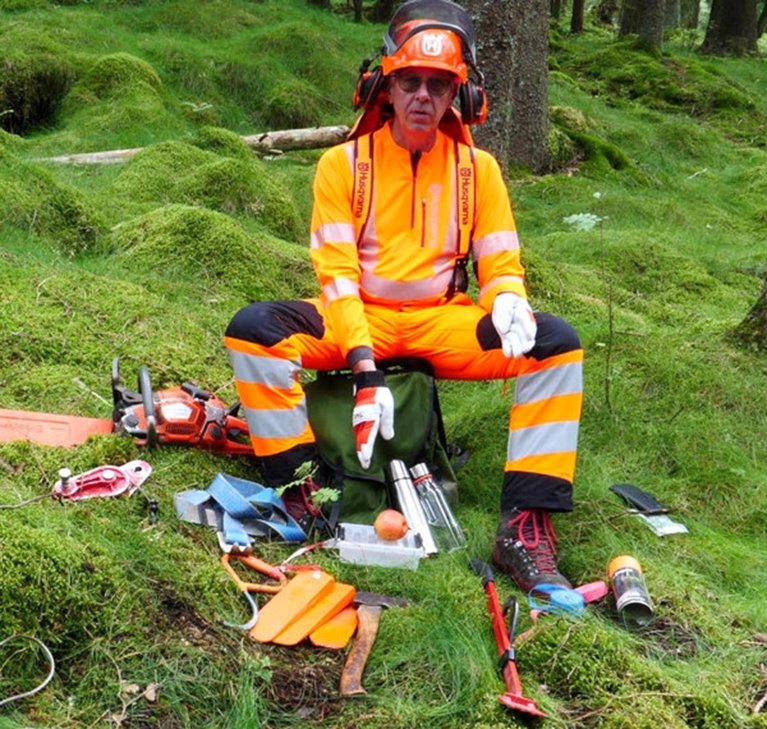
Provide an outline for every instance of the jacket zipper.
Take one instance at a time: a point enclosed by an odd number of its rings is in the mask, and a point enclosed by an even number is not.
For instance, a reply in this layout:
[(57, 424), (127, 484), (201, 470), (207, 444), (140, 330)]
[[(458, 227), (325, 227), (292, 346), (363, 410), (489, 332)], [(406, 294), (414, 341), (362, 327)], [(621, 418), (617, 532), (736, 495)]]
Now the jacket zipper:
[[(411, 229), (415, 228), (416, 222), (417, 198), (417, 181), (418, 165), (421, 155), (421, 151), (416, 151), (411, 154), (411, 158), (412, 178), (413, 182), (412, 187), (411, 210)], [(424, 243), (422, 231), (421, 242), (422, 247)]]

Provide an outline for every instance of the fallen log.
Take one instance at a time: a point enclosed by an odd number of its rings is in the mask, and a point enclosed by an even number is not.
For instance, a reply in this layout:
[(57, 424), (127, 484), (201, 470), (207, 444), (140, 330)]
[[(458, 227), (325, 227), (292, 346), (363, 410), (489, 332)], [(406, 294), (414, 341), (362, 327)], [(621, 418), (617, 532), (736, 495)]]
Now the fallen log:
[[(273, 131), (241, 137), (248, 146), (258, 152), (269, 153), (303, 149), (313, 149), (329, 147), (344, 141), (349, 131), (348, 126), (335, 126)], [(75, 154), (41, 158), (35, 161), (65, 164), (111, 164), (120, 163), (133, 157), (145, 148), (140, 147), (125, 149)]]

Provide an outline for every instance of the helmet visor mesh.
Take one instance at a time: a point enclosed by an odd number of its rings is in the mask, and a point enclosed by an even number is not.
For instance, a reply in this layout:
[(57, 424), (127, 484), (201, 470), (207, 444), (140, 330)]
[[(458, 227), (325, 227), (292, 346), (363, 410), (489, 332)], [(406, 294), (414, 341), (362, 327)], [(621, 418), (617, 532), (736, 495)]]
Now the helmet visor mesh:
[[(413, 34), (429, 28), (441, 28), (457, 33), (462, 40), (464, 52), (472, 63), (476, 63), (476, 44), (474, 27), (470, 17), (464, 8), (449, 0), (408, 0), (397, 10), (390, 23), (387, 33), (384, 37), (384, 54), (391, 55)], [(423, 23), (412, 23), (416, 20), (423, 20)]]

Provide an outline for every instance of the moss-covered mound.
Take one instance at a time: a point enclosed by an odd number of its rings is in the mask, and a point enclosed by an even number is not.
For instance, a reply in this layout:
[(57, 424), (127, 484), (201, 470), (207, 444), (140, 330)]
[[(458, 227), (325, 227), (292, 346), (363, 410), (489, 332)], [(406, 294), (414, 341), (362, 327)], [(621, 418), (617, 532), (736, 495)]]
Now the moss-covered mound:
[(229, 216), (203, 208), (177, 204), (162, 207), (117, 227), (113, 234), (114, 244), (128, 262), (152, 269), (163, 267), (166, 276), (176, 276), (200, 283), (206, 290), (213, 291), (222, 287), (239, 292), (247, 299), (291, 298), (308, 295), (314, 290), (313, 277), (305, 249), (295, 245), (295, 251), (263, 232), (249, 234)]
[(18, 134), (23, 134), (30, 130), (52, 125), (64, 98), (76, 77), (75, 68), (61, 47), (43, 33), (33, 32), (23, 25), (10, 23), (0, 27), (0, 47), (2, 51), (2, 62), (0, 66), (0, 128)]
[(63, 253), (70, 256), (91, 249), (99, 237), (101, 224), (97, 215), (79, 191), (57, 180), (50, 172), (19, 159), (7, 148), (14, 145), (3, 146), (0, 139), (0, 218), (20, 228), (29, 229), (46, 238)]
[(60, 146), (70, 151), (76, 150), (83, 139), (98, 140), (103, 149), (108, 149), (115, 138), (124, 139), (128, 145), (139, 146), (147, 141), (179, 133), (178, 120), (167, 106), (161, 81), (151, 64), (128, 53), (121, 52), (98, 57), (86, 70), (64, 99), (61, 116), (62, 126), (71, 129), (71, 140), (61, 139)]
[(705, 116), (722, 109), (744, 112), (754, 110), (754, 104), (746, 92), (710, 64), (689, 60), (685, 63), (678, 58), (670, 59), (646, 52), (633, 37), (610, 44), (588, 55), (567, 59), (566, 63), (587, 86), (591, 93), (607, 94), (616, 99), (636, 100), (650, 108), (667, 111), (681, 111), (698, 116)]
[[(163, 204), (176, 203), (206, 207), (226, 213), (243, 213), (254, 218), (265, 228), (278, 237), (296, 242), (305, 238), (306, 234), (292, 197), (270, 177), (264, 163), (251, 154), (249, 160), (243, 157), (240, 148), (236, 148), (236, 157), (222, 156), (182, 142), (166, 142), (149, 147), (133, 159), (115, 183), (116, 191), (134, 201), (157, 202)], [(212, 133), (199, 138), (198, 144), (215, 144)], [(220, 134), (218, 147), (223, 151), (221, 144), (226, 137)], [(230, 138), (226, 144), (232, 146)]]

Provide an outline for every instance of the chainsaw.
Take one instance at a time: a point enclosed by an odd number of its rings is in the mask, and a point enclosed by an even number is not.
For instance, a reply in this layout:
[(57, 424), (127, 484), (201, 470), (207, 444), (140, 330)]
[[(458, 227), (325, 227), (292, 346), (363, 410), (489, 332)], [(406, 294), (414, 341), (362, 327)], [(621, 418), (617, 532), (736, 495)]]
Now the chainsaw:
[(134, 437), (143, 445), (154, 447), (161, 445), (185, 445), (209, 450), (228, 455), (255, 456), (250, 442), (247, 422), (238, 416), (240, 402), (227, 406), (219, 397), (188, 382), (176, 387), (154, 391), (148, 368), (141, 366), (138, 373), (138, 390), (132, 390), (120, 384), (120, 368), (119, 357), (115, 357), (112, 364), (111, 382), (114, 407), (112, 417), (115, 432), (128, 434)]

